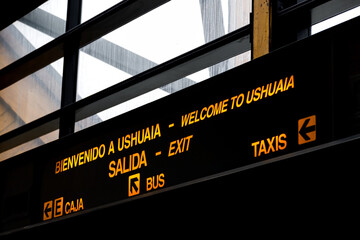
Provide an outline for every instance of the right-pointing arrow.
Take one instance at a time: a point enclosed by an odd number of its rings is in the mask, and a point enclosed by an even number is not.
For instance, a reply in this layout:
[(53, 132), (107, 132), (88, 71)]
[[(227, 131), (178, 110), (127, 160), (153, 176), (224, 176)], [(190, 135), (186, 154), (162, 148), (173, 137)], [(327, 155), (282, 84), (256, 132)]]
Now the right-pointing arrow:
[(299, 145), (316, 140), (316, 115), (312, 115), (312, 116), (298, 120), (298, 143)]

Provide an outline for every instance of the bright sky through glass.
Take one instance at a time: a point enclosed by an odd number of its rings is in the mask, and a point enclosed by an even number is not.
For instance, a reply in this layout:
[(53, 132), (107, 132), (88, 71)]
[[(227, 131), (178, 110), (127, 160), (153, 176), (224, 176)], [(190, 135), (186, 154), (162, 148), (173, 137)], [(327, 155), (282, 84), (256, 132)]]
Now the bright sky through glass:
[(343, 13), (331, 18), (319, 23), (312, 26), (311, 31), (312, 34), (315, 34), (322, 31), (332, 27), (349, 20), (356, 17), (360, 15), (360, 7), (357, 7), (353, 9)]

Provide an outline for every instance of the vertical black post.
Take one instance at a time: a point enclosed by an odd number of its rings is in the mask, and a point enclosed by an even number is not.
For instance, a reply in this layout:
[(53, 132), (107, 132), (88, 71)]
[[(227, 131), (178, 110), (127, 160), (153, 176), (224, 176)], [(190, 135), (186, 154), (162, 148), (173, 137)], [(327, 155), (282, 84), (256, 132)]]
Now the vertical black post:
[[(62, 88), (61, 105), (61, 109), (76, 101), (77, 83), (78, 62), (79, 48), (79, 40), (75, 38), (73, 41), (65, 43), (64, 50), (64, 60), (63, 73)], [(66, 32), (81, 23), (81, 10), (82, 0), (68, 0), (67, 20), (66, 25)], [(59, 134), (59, 138), (63, 137), (70, 134), (74, 133), (75, 119), (75, 111), (72, 109), (68, 109), (62, 113), (60, 119)]]

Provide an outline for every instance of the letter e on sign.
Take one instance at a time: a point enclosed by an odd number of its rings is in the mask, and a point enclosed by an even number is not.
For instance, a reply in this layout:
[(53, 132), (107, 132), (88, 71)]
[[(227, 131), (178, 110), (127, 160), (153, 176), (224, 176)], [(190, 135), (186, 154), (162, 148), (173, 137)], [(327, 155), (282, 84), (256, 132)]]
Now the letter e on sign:
[(314, 141), (316, 140), (316, 115), (311, 115), (313, 116), (308, 117), (298, 120), (298, 143), (299, 145)]
[(63, 197), (61, 197), (54, 200), (54, 218), (59, 217), (63, 215), (63, 205), (64, 201)]

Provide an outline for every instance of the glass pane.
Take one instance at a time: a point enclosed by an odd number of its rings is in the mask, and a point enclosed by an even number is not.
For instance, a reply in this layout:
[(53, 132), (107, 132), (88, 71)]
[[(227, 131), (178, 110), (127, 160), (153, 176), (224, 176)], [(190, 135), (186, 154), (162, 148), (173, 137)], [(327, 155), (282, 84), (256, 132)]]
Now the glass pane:
[(52, 64), (24, 78), (12, 85), (0, 91), (0, 122), (2, 123), (0, 126), (0, 135), (1, 135), (50, 113), (60, 108), (60, 103), (62, 79), (62, 71), (63, 59), (60, 59)]
[[(146, 104), (162, 98), (170, 94), (183, 89), (192, 85), (203, 81), (209, 78), (211, 68), (216, 66), (215, 64), (214, 66), (201, 70), (186, 77), (176, 81), (172, 83), (139, 96), (130, 100), (108, 109), (97, 114), (80, 121), (75, 124), (75, 130), (76, 132), (101, 122), (109, 119), (137, 108)], [(225, 62), (219, 63), (228, 66), (227, 71), (251, 60), (251, 52), (249, 51), (224, 61)], [(217, 72), (218, 75), (222, 72)]]
[[(191, 50), (241, 27), (248, 24), (251, 5), (251, 0), (214, 0), (210, 1), (202, 0), (173, 0), (97, 40), (80, 50), (78, 81), (78, 90), (77, 101), (122, 81)], [(210, 76), (225, 70), (228, 66), (222, 64), (211, 68)]]
[(67, 5), (67, 1), (59, 0), (51, 0), (46, 2), (38, 8), (28, 14), (12, 24), (0, 32), (0, 52), (5, 54), (0, 54), (0, 69), (11, 63), (24, 56), (54, 39), (56, 37), (64, 33), (65, 29)]
[[(162, 98), (180, 90), (184, 89), (194, 84), (199, 83), (209, 78), (209, 75), (211, 67), (210, 68), (204, 69), (190, 75), (182, 79), (176, 81), (172, 83), (139, 96), (123, 103), (101, 112), (97, 114), (100, 119), (104, 121), (137, 108), (146, 104)], [(231, 58), (220, 63), (228, 66), (227, 71), (235, 67), (247, 62), (251, 60), (251, 52), (249, 51), (232, 58)], [(192, 84), (188, 84), (188, 81), (192, 81)], [(217, 72), (218, 75), (222, 72)]]
[[(251, 8), (251, 0), (173, 0), (159, 7), (139, 18), (106, 35), (102, 38), (80, 49), (77, 95), (77, 101), (91, 95), (167, 61), (248, 24)], [(100, 113), (77, 123), (76, 130), (82, 129), (160, 98), (232, 68), (250, 59), (250, 54), (247, 53), (246, 57), (242, 56), (227, 60), (179, 80)]]
[(82, 23), (97, 15), (115, 5), (120, 2), (122, 2), (122, 0), (103, 0), (99, 1), (89, 0), (82, 0), (82, 14), (81, 21)]

